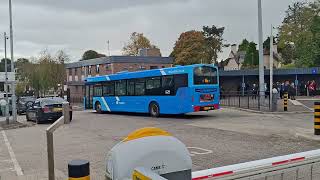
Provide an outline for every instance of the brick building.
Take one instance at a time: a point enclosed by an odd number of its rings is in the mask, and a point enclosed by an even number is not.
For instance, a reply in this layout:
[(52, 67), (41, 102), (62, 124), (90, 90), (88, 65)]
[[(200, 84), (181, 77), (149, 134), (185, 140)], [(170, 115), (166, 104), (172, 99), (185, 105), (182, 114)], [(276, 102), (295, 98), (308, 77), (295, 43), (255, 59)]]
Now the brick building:
[(103, 75), (112, 74), (123, 71), (137, 71), (170, 67), (171, 67), (173, 63), (173, 59), (169, 57), (143, 56), (112, 56), (108, 57), (105, 57), (88, 60), (85, 60), (72, 63), (66, 64), (66, 76), (67, 85), (70, 90), (70, 102), (81, 102), (84, 94), (84, 78), (89, 77)]

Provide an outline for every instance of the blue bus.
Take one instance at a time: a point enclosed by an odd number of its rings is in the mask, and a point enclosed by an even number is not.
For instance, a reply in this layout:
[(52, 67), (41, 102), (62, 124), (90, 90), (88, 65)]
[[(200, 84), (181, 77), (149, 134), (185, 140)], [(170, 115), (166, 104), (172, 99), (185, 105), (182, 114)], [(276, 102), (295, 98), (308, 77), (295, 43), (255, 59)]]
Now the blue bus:
[(100, 113), (105, 111), (114, 112), (125, 112), (148, 113), (155, 118), (161, 114), (183, 114), (193, 112), (214, 110), (219, 108), (219, 81), (218, 70), (214, 65), (196, 64), (195, 65), (181, 66), (159, 69), (139, 71), (137, 72), (121, 72), (116, 74), (92, 77), (88, 77), (85, 81), (86, 86), (84, 101), (86, 108), (92, 108)]

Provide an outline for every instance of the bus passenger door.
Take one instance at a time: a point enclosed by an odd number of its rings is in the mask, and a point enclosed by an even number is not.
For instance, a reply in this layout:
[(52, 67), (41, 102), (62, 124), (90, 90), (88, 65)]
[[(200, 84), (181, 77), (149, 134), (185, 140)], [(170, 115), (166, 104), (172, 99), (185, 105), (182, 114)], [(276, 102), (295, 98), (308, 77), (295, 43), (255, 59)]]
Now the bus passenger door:
[(92, 109), (93, 106), (92, 105), (93, 87), (93, 85), (86, 85), (85, 94), (85, 108), (88, 109)]

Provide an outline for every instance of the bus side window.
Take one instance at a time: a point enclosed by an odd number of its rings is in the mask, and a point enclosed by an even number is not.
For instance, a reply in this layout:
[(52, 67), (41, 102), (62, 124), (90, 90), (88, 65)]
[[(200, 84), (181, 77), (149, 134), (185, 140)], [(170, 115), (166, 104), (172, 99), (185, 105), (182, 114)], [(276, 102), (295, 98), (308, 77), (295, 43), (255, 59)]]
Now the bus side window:
[(100, 85), (95, 85), (94, 88), (94, 95), (92, 96), (99, 96), (97, 97), (102, 96), (102, 86)]
[(108, 82), (104, 84), (103, 85), (103, 96), (114, 96), (114, 82)]
[(176, 91), (181, 87), (188, 87), (188, 74), (177, 74), (175, 75), (174, 76), (174, 80), (175, 84), (174, 82), (175, 86), (175, 91)]
[(135, 88), (135, 81), (133, 80), (127, 80), (127, 95), (131, 96), (135, 95), (135, 90), (134, 92)]
[(127, 90), (126, 87), (126, 80), (119, 80), (121, 81), (116, 81), (115, 84), (115, 95), (118, 96), (125, 96), (127, 94), (126, 91)]
[(145, 95), (145, 79), (136, 79), (135, 84), (135, 94), (136, 96), (140, 96)]
[(163, 90), (162, 94), (165, 95), (169, 95), (174, 94), (174, 79), (172, 75), (168, 75), (170, 76), (163, 76), (162, 79), (162, 92)]
[(149, 95), (160, 95), (161, 93), (161, 78), (159, 77), (153, 77), (151, 78), (147, 78), (146, 83), (146, 94)]

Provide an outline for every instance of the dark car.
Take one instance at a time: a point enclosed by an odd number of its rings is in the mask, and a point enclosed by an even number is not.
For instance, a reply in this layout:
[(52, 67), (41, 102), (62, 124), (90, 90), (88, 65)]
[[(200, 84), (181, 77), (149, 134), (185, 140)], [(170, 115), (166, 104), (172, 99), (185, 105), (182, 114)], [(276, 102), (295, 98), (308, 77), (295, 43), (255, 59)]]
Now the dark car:
[(24, 97), (19, 97), (17, 101), (17, 112), (20, 116), (23, 113), (25, 113), (27, 109), (27, 107), (31, 107), (35, 101), (36, 99), (35, 97), (31, 96), (28, 96)]
[[(26, 117), (27, 121), (34, 121), (37, 123), (39, 123), (47, 121), (53, 121), (53, 122), (60, 118), (62, 115), (62, 104), (67, 101), (61, 98), (55, 97), (53, 98), (42, 98), (36, 99), (32, 106), (28, 107), (26, 111)], [(72, 119), (72, 108), (70, 105), (70, 122)]]

